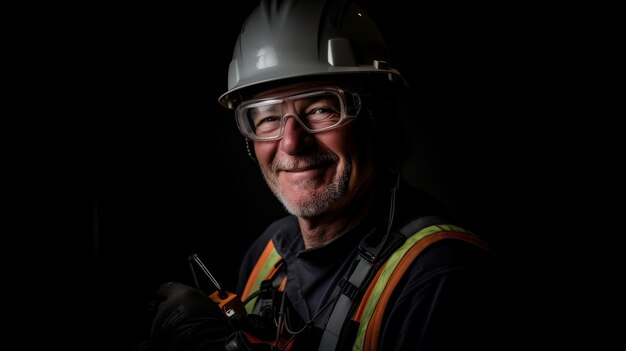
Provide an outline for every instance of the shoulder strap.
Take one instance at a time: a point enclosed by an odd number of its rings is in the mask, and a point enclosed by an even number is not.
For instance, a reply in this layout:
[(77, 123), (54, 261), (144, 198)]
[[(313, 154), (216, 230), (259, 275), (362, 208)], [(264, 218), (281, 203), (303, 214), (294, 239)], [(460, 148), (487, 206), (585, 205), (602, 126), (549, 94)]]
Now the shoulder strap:
[(341, 335), (344, 329), (361, 298), (365, 288), (370, 282), (377, 270), (383, 262), (377, 260), (379, 252), (391, 249), (395, 250), (400, 245), (412, 234), (421, 229), (434, 223), (442, 222), (444, 218), (433, 216), (425, 216), (417, 219), (402, 227), (399, 231), (402, 235), (392, 232), (391, 243), (385, 247), (370, 247), (362, 242), (359, 248), (359, 255), (356, 260), (354, 269), (347, 279), (342, 280), (339, 288), (336, 293), (337, 299), (324, 330), (318, 350), (322, 351), (335, 350), (339, 344)]
[(412, 236), (422, 229), (433, 225), (442, 224), (450, 222), (444, 218), (439, 216), (432, 215), (430, 216), (425, 216), (419, 217), (402, 227), (399, 231), (401, 233), (408, 238)]
[(476, 245), (488, 250), (483, 241), (473, 234), (457, 226), (446, 224), (434, 224), (419, 230), (408, 239), (406, 243), (387, 260), (384, 266), (377, 274), (369, 286), (353, 319), (359, 326), (353, 349), (373, 351), (377, 350), (381, 325), (387, 304), (396, 286), (417, 256), (427, 247), (433, 243), (445, 239), (451, 239), (462, 240)]
[(257, 296), (252, 297), (261, 287), (262, 282), (270, 277), (279, 269), (278, 264), (281, 260), (281, 257), (275, 249), (273, 242), (269, 240), (263, 252), (254, 267), (246, 283), (242, 296), (241, 296), (244, 301), (250, 299), (250, 301), (246, 301), (246, 311), (251, 314), (256, 304)]

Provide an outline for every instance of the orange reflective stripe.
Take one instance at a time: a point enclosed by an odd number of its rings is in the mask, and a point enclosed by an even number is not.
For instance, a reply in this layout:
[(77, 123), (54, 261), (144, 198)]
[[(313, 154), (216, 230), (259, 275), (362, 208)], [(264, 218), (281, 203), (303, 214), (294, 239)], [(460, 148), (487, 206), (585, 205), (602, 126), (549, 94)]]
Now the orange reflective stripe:
[(279, 293), (280, 292), (283, 292), (285, 288), (286, 284), (286, 276), (285, 276), (282, 281), (278, 288)]
[(266, 246), (262, 254), (257, 262), (248, 279), (242, 295), (242, 299), (244, 300), (251, 295), (256, 286), (255, 286), (261, 272), (265, 266), (269, 257), (274, 250), (274, 246), (272, 241), (270, 240)]
[[(382, 293), (369, 323), (365, 337), (363, 348), (365, 350), (376, 351), (378, 347), (379, 335), (383, 318), (387, 304), (396, 286), (415, 258), (429, 245), (434, 242), (444, 239), (450, 238), (463, 240), (477, 245), (485, 249), (487, 249), (483, 242), (475, 236), (466, 233), (449, 231), (443, 231), (425, 237), (413, 245), (405, 254), (394, 270)], [(368, 288), (368, 291), (376, 285), (374, 281)], [(367, 300), (363, 299), (360, 305), (365, 305)], [(359, 306), (360, 311), (363, 306)]]

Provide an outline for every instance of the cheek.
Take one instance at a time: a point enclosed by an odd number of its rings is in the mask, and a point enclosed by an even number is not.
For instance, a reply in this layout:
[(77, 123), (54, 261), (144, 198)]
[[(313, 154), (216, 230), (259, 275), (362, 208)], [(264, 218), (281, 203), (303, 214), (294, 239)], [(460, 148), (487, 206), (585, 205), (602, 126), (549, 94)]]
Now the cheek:
[(278, 143), (276, 142), (256, 142), (252, 145), (254, 145), (254, 154), (259, 163), (263, 165), (270, 163), (273, 159), (276, 152)]
[(342, 132), (333, 137), (329, 137), (323, 140), (323, 144), (329, 149), (348, 162), (355, 162), (360, 157), (359, 154), (365, 145), (357, 139), (354, 132), (357, 130), (347, 128)]
[(359, 173), (364, 172), (368, 169), (374, 167), (375, 160), (373, 156), (371, 147), (372, 143), (370, 136), (357, 128), (353, 128), (350, 132), (344, 133), (344, 135), (336, 140), (333, 148), (335, 152), (352, 165), (353, 172)]
[(356, 149), (355, 147), (358, 143), (355, 134), (356, 130), (350, 124), (328, 132), (316, 134), (316, 138), (320, 144), (324, 145), (327, 148), (332, 150), (336, 153), (342, 155), (342, 154), (351, 153)]

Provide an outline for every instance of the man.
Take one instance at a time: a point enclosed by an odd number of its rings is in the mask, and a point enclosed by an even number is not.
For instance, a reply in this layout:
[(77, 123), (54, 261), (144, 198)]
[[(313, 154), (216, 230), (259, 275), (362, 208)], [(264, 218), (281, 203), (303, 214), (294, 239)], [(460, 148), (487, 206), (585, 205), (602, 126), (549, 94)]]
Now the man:
[(219, 98), (220, 104), (233, 110), (251, 157), (258, 163), (265, 181), (290, 214), (270, 225), (248, 250), (241, 267), (237, 292), (247, 311), (218, 307), (227, 296), (210, 298), (193, 288), (177, 283), (164, 284), (157, 293), (160, 301), (152, 330), (152, 348), (172, 350), (220, 350), (279, 349), (308, 350), (362, 349), (397, 350), (445, 350), (459, 347), (489, 349), (496, 338), (496, 276), (494, 256), (477, 236), (450, 223), (440, 205), (422, 191), (412, 188), (400, 176), (405, 154), (403, 131), (395, 105), (406, 86), (401, 74), (391, 66), (381, 32), (363, 10), (349, 1), (263, 1), (246, 21), (238, 39), (229, 70), (228, 91)]

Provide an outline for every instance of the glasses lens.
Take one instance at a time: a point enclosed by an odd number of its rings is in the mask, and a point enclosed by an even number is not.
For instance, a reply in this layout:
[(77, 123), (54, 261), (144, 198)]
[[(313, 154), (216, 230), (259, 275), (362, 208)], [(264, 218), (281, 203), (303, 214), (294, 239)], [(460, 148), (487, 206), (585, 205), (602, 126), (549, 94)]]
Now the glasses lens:
[(237, 111), (237, 121), (241, 131), (247, 136), (255, 140), (268, 140), (279, 139), (282, 135), (286, 117), (294, 117), (307, 131), (312, 133), (331, 129), (343, 123), (346, 117), (345, 105), (342, 94), (335, 91), (316, 91), (278, 99), (272, 99), (248, 103), (240, 105)]

